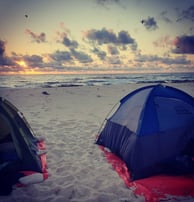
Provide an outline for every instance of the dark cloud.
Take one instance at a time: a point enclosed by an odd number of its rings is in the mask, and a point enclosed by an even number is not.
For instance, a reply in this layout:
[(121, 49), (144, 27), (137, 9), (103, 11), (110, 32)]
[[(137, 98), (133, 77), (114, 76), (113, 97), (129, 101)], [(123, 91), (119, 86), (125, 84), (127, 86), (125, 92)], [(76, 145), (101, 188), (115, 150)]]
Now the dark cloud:
[(96, 30), (94, 29), (90, 30), (86, 33), (86, 37), (90, 40), (92, 41), (96, 41), (99, 45), (111, 43), (116, 43), (117, 41), (117, 36), (111, 31), (109, 31), (104, 28), (101, 30)]
[(137, 44), (135, 40), (131, 37), (127, 31), (120, 31), (118, 34), (118, 44), (119, 44), (123, 45), (123, 49), (125, 49), (125, 45), (131, 45), (131, 48), (134, 52), (137, 48)]
[(132, 44), (136, 41), (132, 38), (131, 37), (127, 31), (120, 31), (118, 34), (118, 43), (121, 44), (125, 44), (123, 45), (128, 44)]
[(179, 54), (194, 54), (194, 35), (192, 36), (188, 36), (185, 35), (177, 37), (176, 38), (174, 41), (174, 45), (177, 47), (171, 51), (174, 53)]
[(99, 50), (101, 49), (95, 48), (91, 51), (98, 56), (101, 60), (105, 60), (104, 59), (106, 56), (106, 52), (104, 51)]
[(77, 51), (73, 49), (71, 49), (71, 52), (72, 54), (75, 58), (76, 59), (81, 63), (88, 63), (93, 61), (91, 57), (87, 54), (86, 53)]
[(66, 47), (70, 49), (74, 49), (78, 48), (79, 44), (77, 41), (71, 39), (71, 34), (70, 30), (65, 27), (63, 23), (61, 23), (61, 28), (63, 29), (62, 32), (58, 31), (57, 34), (59, 39), (57, 39), (57, 42), (62, 44)]
[(170, 65), (173, 64), (179, 65), (177, 64), (184, 65), (190, 65), (191, 63), (191, 61), (186, 59), (187, 58), (180, 56), (182, 57), (171, 58), (165, 57), (167, 58), (163, 57), (159, 57), (159, 60), (164, 64)]
[(174, 58), (166, 57), (160, 57), (156, 55), (138, 55), (138, 57), (134, 60), (137, 62), (143, 63), (148, 62), (152, 63), (157, 62), (162, 63), (168, 65), (172, 65), (174, 64), (179, 65), (177, 64), (186, 65), (190, 65), (191, 63), (191, 61), (186, 59), (185, 57), (178, 57)]
[(88, 31), (87, 32), (85, 35), (86, 38), (90, 41), (99, 45), (106, 44), (112, 44), (124, 46), (127, 45), (132, 45), (132, 46), (134, 50), (137, 46), (136, 42), (135, 41), (129, 34), (127, 31), (121, 31), (118, 33), (118, 37), (113, 31), (108, 30), (104, 28), (101, 30), (97, 30), (93, 29)]
[(20, 66), (19, 67), (21, 66), (18, 64), (16, 64), (20, 61), (24, 61), (26, 65), (26, 67), (30, 69), (33, 68), (43, 68), (45, 64), (44, 63), (43, 58), (39, 55), (23, 55), (17, 54), (14, 52), (12, 52), (12, 57), (10, 58), (14, 61), (15, 61), (16, 66)]
[(154, 17), (148, 17), (147, 19), (143, 19), (141, 22), (145, 27), (146, 29), (150, 31), (158, 29), (158, 26), (156, 20), (155, 21)]
[(178, 15), (177, 21), (188, 20), (192, 21), (193, 23), (194, 21), (194, 5), (191, 6), (187, 9), (186, 10), (182, 10)]
[(6, 56), (5, 54), (6, 46), (6, 42), (2, 40), (0, 40), (0, 66), (3, 66), (1, 67), (5, 66), (9, 66), (14, 65), (14, 63), (11, 58)]
[(70, 40), (66, 35), (64, 35), (62, 43), (67, 47), (70, 48), (74, 49), (78, 47), (78, 42), (74, 40)]
[(43, 32), (42, 32), (39, 34), (37, 34), (33, 32), (29, 29), (27, 29), (26, 28), (25, 33), (30, 36), (33, 42), (40, 43), (46, 42), (46, 34)]
[(49, 55), (52, 59), (56, 61), (67, 62), (72, 61), (73, 58), (72, 58), (71, 54), (67, 51), (58, 51), (54, 52), (54, 53)]
[(41, 56), (37, 55), (33, 55), (29, 56), (30, 55), (25, 55), (24, 57), (23, 55), (23, 60), (26, 62), (29, 67), (41, 67), (39, 68), (44, 67), (43, 58)]
[(15, 64), (10, 57), (4, 56), (0, 56), (0, 66), (10, 66)]
[(0, 41), (0, 56), (3, 56), (5, 52), (5, 41), (1, 40)]

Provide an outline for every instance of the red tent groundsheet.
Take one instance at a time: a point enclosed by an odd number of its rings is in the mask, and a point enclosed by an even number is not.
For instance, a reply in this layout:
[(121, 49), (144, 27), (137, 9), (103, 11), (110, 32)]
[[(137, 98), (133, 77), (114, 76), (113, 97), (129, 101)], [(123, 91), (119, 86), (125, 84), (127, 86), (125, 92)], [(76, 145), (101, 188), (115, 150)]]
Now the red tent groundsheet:
[(183, 175), (179, 176), (161, 175), (154, 176), (147, 178), (142, 179), (133, 181), (130, 181), (130, 173), (127, 168), (125, 164), (122, 160), (112, 153), (108, 151), (102, 146), (100, 146), (100, 147), (104, 154), (107, 160), (111, 164), (113, 168), (123, 180), (125, 182), (126, 186), (133, 189), (135, 194), (138, 195), (143, 195), (145, 199), (146, 202), (156, 202), (171, 199), (176, 199), (176, 197), (194, 197), (194, 175)]

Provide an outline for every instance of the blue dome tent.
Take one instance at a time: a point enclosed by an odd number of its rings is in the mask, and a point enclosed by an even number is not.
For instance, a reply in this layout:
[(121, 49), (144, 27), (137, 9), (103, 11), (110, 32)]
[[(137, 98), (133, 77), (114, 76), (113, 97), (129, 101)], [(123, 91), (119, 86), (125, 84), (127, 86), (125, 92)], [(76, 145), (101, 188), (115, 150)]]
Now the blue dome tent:
[(184, 151), (188, 150), (187, 146), (191, 143), (194, 138), (194, 99), (186, 93), (178, 89), (169, 86), (165, 86), (158, 84), (160, 85), (152, 85), (140, 88), (132, 92), (120, 100), (120, 105), (116, 111), (107, 121), (105, 126), (99, 135), (96, 143), (110, 149), (112, 153), (116, 154), (118, 156), (126, 163), (127, 167), (131, 174), (131, 180), (141, 179), (149, 176), (167, 171), (171, 169), (170, 167), (177, 157), (184, 155)]

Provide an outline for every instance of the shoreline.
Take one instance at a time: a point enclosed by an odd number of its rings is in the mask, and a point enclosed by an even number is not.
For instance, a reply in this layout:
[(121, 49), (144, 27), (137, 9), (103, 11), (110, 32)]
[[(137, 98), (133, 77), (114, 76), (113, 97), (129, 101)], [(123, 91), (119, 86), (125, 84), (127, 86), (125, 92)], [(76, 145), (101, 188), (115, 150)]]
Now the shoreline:
[[(1, 87), (0, 85), (0, 89), (29, 89), (50, 88), (60, 88), (83, 87), (104, 87), (109, 86), (126, 85), (152, 85), (159, 84), (163, 85), (172, 86), (177, 84), (178, 85), (193, 83), (194, 85), (194, 81), (181, 81), (167, 82), (163, 81), (157, 82), (155, 81), (151, 82), (145, 81), (147, 82), (127, 83), (123, 83), (105, 84), (100, 85), (90, 84), (91, 85), (83, 84), (62, 84), (54, 86), (47, 84), (41, 86), (27, 87), (17, 87), (19, 86), (13, 87)], [(59, 82), (53, 82), (53, 84), (57, 84)]]
[(150, 85), (156, 83), (160, 83), (164, 85), (172, 85), (175, 83), (182, 83), (189, 82), (194, 83), (194, 72), (190, 73), (165, 73), (159, 74), (161, 73), (153, 73), (147, 74), (143, 73), (129, 74), (89, 74), (75, 75), (77, 74), (71, 75), (59, 75), (61, 74), (53, 75), (34, 75), (36, 76), (30, 75), (22, 75), (10, 77), (10, 76), (0, 77), (0, 82), (2, 87), (24, 88), (49, 87), (47, 88), (59, 87), (82, 86), (98, 86), (115, 85), (126, 84), (124, 85), (133, 84), (140, 84), (144, 85), (148, 84)]

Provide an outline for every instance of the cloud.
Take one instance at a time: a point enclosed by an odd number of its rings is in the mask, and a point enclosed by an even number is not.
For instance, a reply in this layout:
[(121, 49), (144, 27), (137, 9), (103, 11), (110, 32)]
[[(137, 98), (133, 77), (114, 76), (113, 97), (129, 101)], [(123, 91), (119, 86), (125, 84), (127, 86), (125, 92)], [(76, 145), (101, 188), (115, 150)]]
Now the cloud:
[(143, 19), (141, 22), (145, 27), (147, 30), (152, 31), (158, 29), (158, 26), (156, 20), (155, 21), (154, 17), (148, 17), (147, 19)]
[(192, 63), (189, 59), (188, 61), (184, 56), (176, 57), (177, 58), (164, 57), (160, 57), (156, 55), (138, 55), (135, 60), (137, 62), (144, 63), (148, 62), (153, 63), (155, 62), (160, 63), (167, 65), (174, 65), (172, 64), (181, 65), (179, 64), (184, 65), (190, 65)]
[(174, 53), (179, 54), (194, 54), (194, 35), (192, 36), (188, 36), (185, 35), (181, 36), (176, 37), (175, 41), (174, 39), (174, 45), (177, 47), (171, 51)]
[(93, 48), (92, 52), (97, 55), (100, 59), (100, 60), (104, 60), (106, 56), (107, 55), (105, 51), (101, 51), (101, 50), (97, 48)]
[(165, 35), (167, 36), (163, 36), (154, 41), (153, 42), (154, 46), (157, 47), (164, 48), (168, 48), (172, 47), (173, 43), (173, 40), (169, 37), (171, 36)]
[(96, 0), (96, 3), (99, 5), (104, 6), (108, 5), (115, 4), (119, 5), (121, 1), (122, 0)]
[(118, 55), (119, 53), (118, 49), (114, 46), (109, 45), (107, 48), (108, 48), (108, 52), (112, 55)]
[(78, 47), (78, 42), (74, 40), (71, 40), (65, 35), (64, 34), (62, 42), (66, 47), (75, 49), (76, 48)]
[(0, 64), (0, 73), (8, 73), (13, 72), (17, 73), (17, 72), (21, 71), (21, 67), (17, 66), (10, 65), (2, 66)]
[(126, 30), (125, 32), (124, 30), (119, 32), (117, 36), (113, 31), (105, 29), (104, 27), (103, 29), (99, 30), (94, 29), (90, 30), (85, 33), (85, 37), (91, 42), (93, 43), (97, 43), (99, 45), (108, 44), (112, 44), (124, 46), (127, 45), (131, 45), (131, 47), (134, 51), (137, 47), (137, 45), (135, 41)]
[[(11, 59), (14, 61), (16, 66), (20, 68), (20, 71), (23, 71), (33, 69), (44, 68), (45, 66), (45, 64), (43, 60), (43, 57), (39, 55), (27, 55), (17, 54), (13, 52), (12, 55)], [(21, 60), (23, 62), (25, 62), (25, 68), (20, 64)]]
[(0, 66), (10, 66), (15, 64), (12, 60), (12, 59), (6, 56), (0, 56)]
[(67, 63), (73, 60), (72, 56), (71, 56), (70, 52), (66, 51), (55, 51), (54, 53), (49, 55), (50, 58), (52, 58), (52, 60), (63, 62)]
[(191, 6), (185, 10), (183, 10), (178, 14), (177, 23), (179, 21), (188, 20), (194, 22), (194, 5)]
[(132, 45), (130, 46), (133, 51), (135, 51), (137, 48), (137, 44), (135, 40), (135, 39), (132, 38), (127, 31), (120, 31), (118, 34), (118, 44), (123, 45), (123, 49), (125, 49), (125, 45)]
[(57, 42), (62, 44), (66, 47), (70, 49), (74, 49), (78, 48), (79, 44), (77, 41), (73, 40), (70, 39), (71, 34), (70, 30), (65, 27), (64, 24), (65, 23), (61, 23), (60, 25), (62, 30), (63, 30), (62, 32), (58, 31), (57, 34), (59, 39), (57, 39)]
[(76, 59), (81, 63), (89, 63), (93, 61), (93, 60), (89, 55), (85, 53), (80, 51), (80, 52), (73, 49), (71, 49), (71, 52), (72, 54), (75, 58)]
[(171, 19), (167, 17), (167, 11), (162, 11), (160, 14), (160, 18), (167, 23), (172, 23), (172, 20)]
[(75, 63), (74, 62), (74, 61), (72, 56), (70, 52), (66, 51), (60, 51), (58, 50), (53, 53), (48, 55), (49, 61), (49, 63), (47, 63), (47, 67), (48, 65), (51, 69), (59, 71), (57, 70), (64, 70), (64, 66), (66, 69), (66, 70), (70, 67), (66, 67), (66, 65), (68, 66)]
[(38, 43), (42, 43), (46, 42), (46, 34), (43, 32), (42, 32), (39, 34), (37, 34), (33, 32), (29, 29), (27, 29), (26, 28), (25, 33), (31, 37), (32, 41)]
[(5, 41), (1, 40), (0, 41), (0, 56), (3, 56), (5, 52)]
[(108, 63), (112, 65), (118, 65), (122, 64), (122, 62), (118, 56), (114, 57), (109, 57), (108, 59)]
[(127, 31), (120, 31), (118, 34), (118, 43), (121, 44), (125, 45), (126, 44), (132, 44), (136, 41), (132, 38), (131, 37)]
[(37, 55), (32, 55), (28, 56), (30, 55), (25, 55), (24, 57), (23, 55), (23, 60), (26, 62), (28, 66), (32, 68), (35, 67), (41, 67), (39, 68), (44, 67), (44, 65), (43, 58), (41, 56)]
[(6, 42), (2, 40), (0, 40), (0, 66), (2, 66), (1, 68), (1, 72), (3, 70), (3, 66), (6, 66), (14, 65), (14, 63), (11, 58), (6, 56), (5, 54), (6, 46)]
[(111, 31), (106, 30), (108, 29), (103, 28), (102, 30), (98, 30), (94, 29), (87, 31), (86, 36), (90, 41), (97, 42), (99, 45), (111, 43), (116, 43), (117, 39), (117, 36)]

